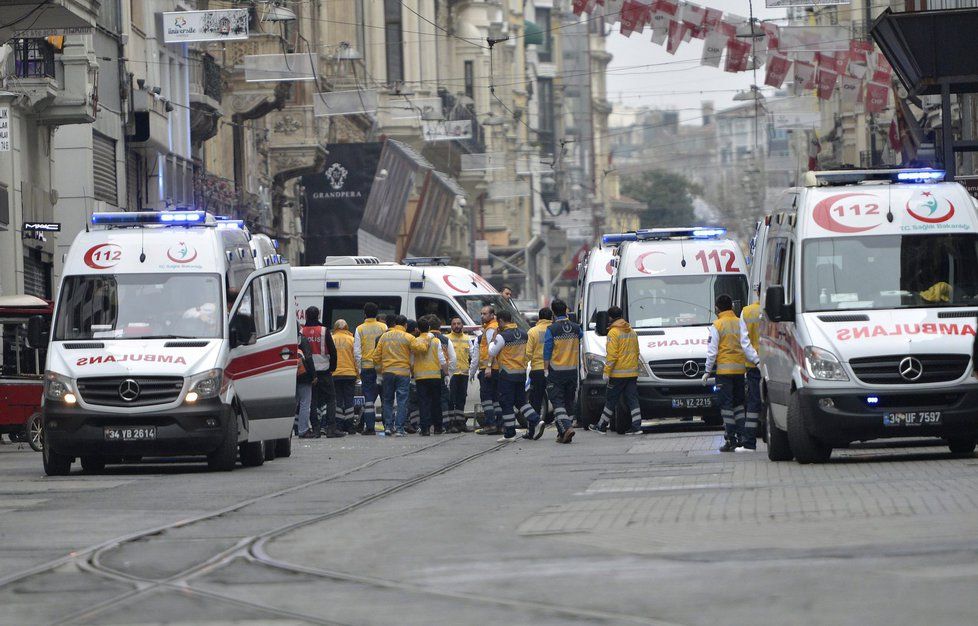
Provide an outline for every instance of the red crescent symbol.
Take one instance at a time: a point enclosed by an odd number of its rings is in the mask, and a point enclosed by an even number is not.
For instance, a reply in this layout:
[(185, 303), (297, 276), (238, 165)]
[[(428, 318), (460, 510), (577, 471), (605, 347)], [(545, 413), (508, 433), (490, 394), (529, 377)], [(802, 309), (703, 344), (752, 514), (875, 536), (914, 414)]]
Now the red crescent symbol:
[(470, 293), (470, 290), (464, 290), (454, 285), (451, 279), (454, 278), (450, 275), (446, 274), (447, 275), (443, 275), (443, 279), (446, 284), (452, 289), (460, 293), (465, 294)]
[[(85, 264), (94, 269), (107, 269), (112, 267), (118, 263), (119, 258), (117, 257), (110, 260), (109, 257), (114, 257), (108, 252), (115, 249), (119, 251), (119, 256), (121, 256), (121, 248), (115, 244), (104, 243), (94, 246), (87, 251), (83, 258)], [(108, 261), (107, 264), (101, 264), (94, 258), (99, 252), (105, 248), (105, 252), (102, 256)]]
[(908, 213), (916, 219), (922, 222), (934, 224), (948, 221), (954, 214), (955, 210), (953, 204), (948, 200), (947, 200), (950, 210), (946, 215), (936, 218), (930, 218), (919, 215), (910, 209), (909, 201), (908, 199), (906, 207)]
[(613, 275), (613, 261), (609, 261), (606, 267), (606, 270), (609, 275)]
[(868, 231), (876, 228), (879, 224), (862, 227), (847, 226), (838, 222), (832, 217), (830, 212), (832, 205), (841, 200), (852, 197), (862, 196), (876, 199), (876, 197), (869, 194), (857, 193), (844, 193), (826, 197), (815, 206), (812, 215), (813, 219), (817, 225), (826, 230), (839, 233), (858, 233)]
[(648, 274), (653, 273), (647, 269), (644, 264), (644, 260), (649, 256), (654, 255), (663, 255), (666, 253), (659, 251), (651, 251), (642, 254), (638, 256), (635, 262), (635, 266), (638, 271)]
[(196, 249), (193, 249), (193, 254), (189, 258), (181, 260), (173, 257), (169, 249), (167, 252), (167, 258), (173, 262), (182, 264), (187, 263), (194, 261), (197, 257), (197, 253)]

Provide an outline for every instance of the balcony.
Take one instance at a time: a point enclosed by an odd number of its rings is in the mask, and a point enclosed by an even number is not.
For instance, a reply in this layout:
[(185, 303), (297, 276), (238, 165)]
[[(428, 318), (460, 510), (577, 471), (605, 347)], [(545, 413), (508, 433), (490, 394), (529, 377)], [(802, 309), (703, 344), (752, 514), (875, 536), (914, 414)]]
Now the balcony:
[[(45, 125), (89, 124), (95, 120), (95, 84), (98, 67), (93, 54), (81, 38), (69, 38), (67, 44), (61, 37), (15, 39), (11, 44), (14, 50), (11, 56), (12, 68), (8, 62), (8, 73), (16, 79), (11, 88), (27, 97), (38, 123)], [(52, 41), (64, 46), (59, 53)]]
[(133, 147), (162, 152), (168, 152), (170, 147), (169, 136), (169, 115), (163, 102), (146, 90), (136, 90), (132, 93), (134, 117), (134, 125), (133, 132), (128, 138)]
[(485, 131), (477, 116), (472, 105), (468, 104), (462, 104), (457, 98), (446, 91), (441, 91), (442, 106), (446, 120), (454, 121), (459, 120), (472, 120), (473, 133), (471, 139), (456, 140), (451, 143), (468, 153), (476, 154), (485, 152)]
[(191, 138), (193, 143), (201, 143), (215, 136), (219, 126), (219, 118), (224, 114), (221, 105), (223, 93), (223, 77), (221, 68), (210, 54), (195, 49), (190, 51), (190, 80), (189, 99), (191, 110)]

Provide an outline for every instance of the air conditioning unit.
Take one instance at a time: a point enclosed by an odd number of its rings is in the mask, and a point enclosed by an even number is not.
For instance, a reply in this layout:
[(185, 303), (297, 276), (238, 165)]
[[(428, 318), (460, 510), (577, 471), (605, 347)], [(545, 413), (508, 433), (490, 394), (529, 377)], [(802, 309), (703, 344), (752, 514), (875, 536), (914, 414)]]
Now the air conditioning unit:
[(330, 256), (325, 258), (323, 265), (327, 266), (380, 265), (379, 258), (371, 256)]

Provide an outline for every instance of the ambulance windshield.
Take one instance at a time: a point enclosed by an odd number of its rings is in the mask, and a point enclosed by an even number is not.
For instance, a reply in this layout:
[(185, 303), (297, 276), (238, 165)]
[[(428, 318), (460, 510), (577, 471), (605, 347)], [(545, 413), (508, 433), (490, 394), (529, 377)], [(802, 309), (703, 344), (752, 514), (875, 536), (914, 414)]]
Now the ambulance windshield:
[(715, 299), (722, 294), (730, 295), (734, 302), (734, 308), (737, 313), (747, 303), (748, 285), (746, 277), (738, 274), (723, 275), (707, 274), (629, 278), (624, 281), (623, 296), (628, 321), (633, 328), (649, 328), (699, 326), (711, 323), (715, 317)]
[(811, 240), (804, 244), (802, 271), (803, 303), (805, 311), (829, 311), (851, 309), (880, 309), (973, 306), (978, 303), (978, 234), (940, 234), (934, 235), (843, 237)]
[(488, 305), (493, 306), (495, 311), (498, 312), (505, 309), (510, 311), (513, 315), (514, 320), (518, 327), (525, 331), (529, 330), (529, 324), (523, 316), (510, 301), (505, 301), (501, 295), (497, 294), (484, 294), (480, 295), (458, 296), (456, 299), (476, 325), (481, 323), (481, 310), (483, 306)]
[(96, 275), (70, 276), (63, 281), (54, 340), (209, 338), (220, 338), (223, 334), (223, 306), (221, 294), (221, 280), (218, 275), (156, 274)]

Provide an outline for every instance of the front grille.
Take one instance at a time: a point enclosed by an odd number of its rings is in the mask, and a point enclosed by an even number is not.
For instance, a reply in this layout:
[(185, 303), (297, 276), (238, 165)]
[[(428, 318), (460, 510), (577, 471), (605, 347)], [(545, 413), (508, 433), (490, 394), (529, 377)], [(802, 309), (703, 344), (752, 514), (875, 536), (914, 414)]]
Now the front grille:
[(966, 318), (973, 318), (978, 315), (978, 311), (972, 310), (966, 310), (962, 311), (943, 311), (938, 313), (938, 317), (941, 319)]
[[(706, 358), (699, 358), (697, 359), (677, 359), (653, 361), (649, 362), (649, 366), (653, 375), (660, 379), (667, 380), (692, 380), (703, 376), (705, 368)], [(691, 361), (696, 364), (695, 373), (688, 375), (683, 371), (686, 364)]]
[(818, 320), (829, 323), (860, 322), (869, 321), (868, 315), (862, 314), (839, 314), (837, 315), (822, 315), (818, 316)]
[(104, 348), (104, 343), (100, 342), (91, 342), (89, 343), (65, 343), (64, 348), (69, 350), (82, 349), (100, 349)]
[[(858, 379), (866, 384), (918, 384), (956, 381), (963, 376), (970, 360), (969, 355), (941, 354), (928, 354), (926, 355), (894, 355), (853, 359), (849, 363)], [(917, 360), (922, 368), (922, 373), (917, 380), (907, 380), (900, 374), (900, 364), (909, 356)]]
[[(116, 407), (138, 407), (165, 404), (176, 401), (179, 396), (184, 382), (183, 377), (131, 377), (114, 376), (78, 379), (77, 386), (82, 398), (87, 404)], [(120, 386), (127, 380), (135, 381), (139, 387), (139, 393), (133, 401), (125, 401), (120, 395)]]

